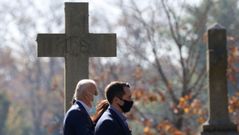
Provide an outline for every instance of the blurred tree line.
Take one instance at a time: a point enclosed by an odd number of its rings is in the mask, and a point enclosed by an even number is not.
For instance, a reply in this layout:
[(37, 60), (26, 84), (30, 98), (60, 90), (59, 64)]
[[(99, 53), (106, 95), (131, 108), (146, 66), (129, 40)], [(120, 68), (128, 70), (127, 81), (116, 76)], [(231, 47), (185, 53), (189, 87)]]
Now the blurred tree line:
[[(94, 11), (94, 7), (89, 13), (90, 23), (90, 32), (112, 32), (117, 33), (118, 43), (117, 54), (117, 58), (91, 58), (89, 67), (90, 69), (90, 78), (96, 80), (99, 88), (100, 96), (96, 97), (100, 100), (104, 98), (104, 88), (111, 80), (119, 80), (128, 81), (132, 84), (133, 96), (136, 102), (134, 107), (128, 115), (129, 121), (134, 135), (193, 135), (200, 132), (200, 126), (207, 120), (207, 94), (206, 55), (206, 31), (213, 23), (220, 23), (227, 29), (228, 35), (228, 75), (230, 96), (229, 103), (229, 110), (233, 119), (236, 124), (238, 123), (239, 100), (238, 87), (238, 35), (237, 37), (239, 21), (236, 16), (239, 12), (237, 0), (226, 1), (222, 0), (205, 0), (198, 3), (189, 3), (183, 0), (176, 1), (170, 0), (149, 0), (145, 1), (127, 0), (116, 0), (107, 4), (117, 10), (117, 16), (109, 18), (111, 13), (105, 9)], [(35, 41), (37, 33), (64, 33), (64, 0), (57, 1), (51, 0), (46, 1), (20, 0), (14, 1), (0, 1), (0, 16), (1, 20), (0, 25), (0, 86), (0, 114), (1, 118), (0, 125), (0, 134), (11, 135), (58, 135), (62, 134), (63, 109), (64, 61), (62, 58), (38, 58), (36, 54), (36, 43)], [(44, 4), (44, 6), (38, 6)]]

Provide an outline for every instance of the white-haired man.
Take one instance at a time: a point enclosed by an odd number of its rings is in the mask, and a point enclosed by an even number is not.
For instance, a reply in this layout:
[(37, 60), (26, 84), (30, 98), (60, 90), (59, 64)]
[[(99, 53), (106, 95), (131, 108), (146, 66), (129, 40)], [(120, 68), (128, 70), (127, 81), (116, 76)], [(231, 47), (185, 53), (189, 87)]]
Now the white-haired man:
[(82, 80), (81, 80), (77, 83), (73, 99), (74, 100), (73, 104), (70, 109), (69, 109), (65, 115), (63, 125), (63, 134), (66, 135), (93, 135), (94, 133), (94, 125), (91, 119), (89, 114), (91, 107), (92, 109), (93, 98), (94, 100), (94, 95), (97, 95), (97, 90), (95, 81), (94, 81), (90, 79), (84, 79)]

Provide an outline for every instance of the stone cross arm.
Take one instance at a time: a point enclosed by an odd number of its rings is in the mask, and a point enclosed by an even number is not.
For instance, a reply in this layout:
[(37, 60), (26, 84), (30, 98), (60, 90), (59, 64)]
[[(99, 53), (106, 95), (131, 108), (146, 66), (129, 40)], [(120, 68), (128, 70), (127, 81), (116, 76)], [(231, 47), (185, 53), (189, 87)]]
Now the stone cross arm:
[(107, 57), (116, 56), (116, 34), (108, 34), (98, 33), (96, 34), (89, 34), (89, 52), (89, 56), (92, 57)]
[(37, 53), (38, 51), (38, 57), (45, 57), (49, 56), (54, 57), (64, 57), (65, 51), (64, 47), (65, 49), (66, 41), (65, 34), (38, 34), (37, 37), (38, 48)]
[[(68, 53), (69, 53), (73, 51), (77, 54), (83, 51), (87, 51), (89, 57), (106, 57), (115, 56), (116, 54), (116, 34), (106, 34), (100, 33), (94, 34), (90, 33), (82, 37), (74, 36), (76, 37), (71, 37), (67, 38), (65, 34), (38, 34), (37, 38), (38, 46), (38, 56), (41, 57), (51, 56), (52, 57), (64, 57), (68, 51)], [(69, 42), (73, 43), (73, 46), (67, 46), (67, 42)]]

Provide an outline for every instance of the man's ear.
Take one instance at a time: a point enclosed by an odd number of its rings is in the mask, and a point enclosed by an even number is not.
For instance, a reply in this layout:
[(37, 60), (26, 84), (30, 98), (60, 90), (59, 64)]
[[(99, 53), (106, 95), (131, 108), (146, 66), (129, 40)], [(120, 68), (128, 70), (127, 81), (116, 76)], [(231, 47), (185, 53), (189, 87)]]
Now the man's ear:
[(121, 98), (115, 97), (113, 98), (113, 102), (121, 105), (123, 104), (123, 101), (121, 100), (119, 99)]
[(112, 101), (112, 103), (118, 103), (117, 98), (115, 96)]

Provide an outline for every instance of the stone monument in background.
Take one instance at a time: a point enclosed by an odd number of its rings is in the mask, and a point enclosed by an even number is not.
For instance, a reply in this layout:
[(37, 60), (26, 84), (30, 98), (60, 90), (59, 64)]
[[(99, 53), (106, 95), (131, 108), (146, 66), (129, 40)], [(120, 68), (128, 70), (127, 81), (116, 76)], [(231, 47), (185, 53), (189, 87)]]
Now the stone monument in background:
[(208, 30), (208, 36), (207, 59), (207, 68), (209, 84), (209, 117), (208, 122), (203, 125), (203, 130), (201, 134), (204, 135), (238, 135), (237, 129), (236, 125), (231, 122), (229, 117), (228, 108), (228, 101), (227, 82), (227, 78), (226, 74), (227, 70), (227, 44), (226, 31), (221, 25), (217, 24)]
[(89, 74), (88, 66), (89, 62), (88, 61), (89, 57), (103, 57), (116, 56), (116, 34), (97, 34), (89, 33), (88, 24), (89, 26), (88, 19), (88, 3), (79, 3), (65, 2), (65, 33), (59, 34), (37, 34), (38, 52), (38, 57), (65, 57), (65, 87), (64, 94), (65, 92), (64, 110), (65, 112), (70, 107), (70, 103), (72, 99), (74, 91), (76, 85), (79, 80), (88, 78)]

